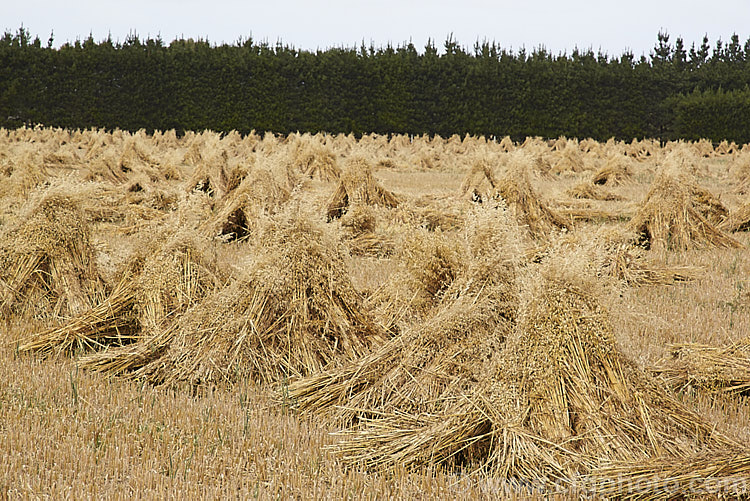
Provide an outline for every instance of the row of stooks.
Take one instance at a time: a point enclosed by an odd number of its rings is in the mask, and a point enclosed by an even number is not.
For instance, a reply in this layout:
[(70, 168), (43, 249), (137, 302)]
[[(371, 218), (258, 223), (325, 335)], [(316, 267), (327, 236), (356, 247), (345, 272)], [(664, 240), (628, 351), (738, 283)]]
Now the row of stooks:
[[(592, 239), (577, 236), (573, 220), (543, 203), (529, 181), (534, 162), (523, 154), (513, 154), (501, 175), (482, 162), (466, 177), (453, 232), (429, 231), (450, 223), (423, 224), (428, 210), (390, 193), (377, 183), (363, 160), (341, 172), (324, 219), (308, 213), (278, 173), (255, 168), (218, 193), (199, 178), (174, 210), (131, 227), (125, 219), (109, 218), (140, 243), (110, 285), (99, 273), (91, 229), (91, 197), (64, 184), (33, 192), (16, 220), (4, 228), (0, 253), (3, 317), (8, 328), (17, 333), (16, 350), (44, 355), (75, 354), (81, 367), (162, 385), (222, 385), (249, 378), (271, 386), (290, 381), (286, 391), (297, 409), (335, 422), (345, 430), (336, 450), (350, 463), (370, 468), (439, 466), (501, 479), (573, 487), (605, 496), (667, 496), (720, 479), (738, 487), (750, 472), (750, 446), (725, 433), (683, 404), (664, 383), (697, 385), (693, 352), (724, 359), (736, 354), (730, 391), (747, 392), (749, 376), (746, 346), (720, 352), (680, 346), (680, 358), (694, 365), (672, 364), (660, 369), (663, 380), (642, 369), (618, 350), (607, 313), (598, 300), (608, 279), (629, 283), (667, 283), (690, 278), (696, 270), (660, 266), (643, 258), (643, 246), (683, 249), (698, 246), (739, 247), (740, 243), (720, 228), (729, 215), (717, 200), (681, 172), (666, 170), (657, 176), (645, 200), (623, 230), (598, 232)], [(371, 205), (404, 209), (397, 217), (407, 224), (419, 220), (397, 257), (402, 264), (382, 288), (365, 297), (355, 289), (346, 270), (347, 246), (324, 220), (342, 219), (352, 237), (373, 231)], [(241, 258), (231, 270), (220, 262), (218, 234), (240, 238)], [(650, 487), (648, 493), (621, 491), (629, 479)], [(446, 200), (433, 200), (429, 210), (437, 213)]]

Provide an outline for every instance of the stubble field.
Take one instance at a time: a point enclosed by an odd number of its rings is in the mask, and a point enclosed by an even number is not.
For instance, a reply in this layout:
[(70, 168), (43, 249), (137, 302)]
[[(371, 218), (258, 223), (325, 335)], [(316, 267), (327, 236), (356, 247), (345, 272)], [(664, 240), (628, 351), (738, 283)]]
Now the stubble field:
[(140, 133), (24, 129), (0, 132), (0, 496), (11, 498), (282, 498), (319, 499), (573, 497), (580, 495), (650, 497), (747, 495), (750, 490), (750, 251), (750, 150), (727, 144), (528, 139), (521, 145), (507, 139), (300, 135)]

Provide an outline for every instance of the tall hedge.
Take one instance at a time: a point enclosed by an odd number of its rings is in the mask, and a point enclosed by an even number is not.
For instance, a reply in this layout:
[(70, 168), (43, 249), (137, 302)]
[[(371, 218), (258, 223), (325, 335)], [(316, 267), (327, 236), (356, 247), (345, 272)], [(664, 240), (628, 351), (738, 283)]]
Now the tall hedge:
[(740, 90), (725, 91), (721, 89), (716, 90), (696, 91), (686, 95), (682, 95), (672, 98), (669, 102), (674, 108), (674, 125), (675, 134), (685, 139), (694, 140), (705, 138), (718, 142), (725, 139), (732, 140), (738, 143), (750, 143), (750, 86)]
[(587, 50), (555, 55), (541, 48), (511, 52), (493, 43), (481, 43), (468, 50), (449, 37), (440, 49), (431, 42), (419, 50), (411, 44), (382, 47), (333, 48), (314, 52), (246, 40), (230, 45), (213, 45), (203, 40), (175, 40), (167, 44), (158, 38), (142, 40), (132, 35), (121, 43), (88, 39), (53, 48), (21, 29), (14, 33), (6, 32), (0, 41), (0, 126), (8, 128), (28, 124), (80, 128), (159, 129), (237, 131), (309, 132), (451, 134), (497, 136), (590, 137), (601, 140), (652, 137), (666, 139), (703, 137), (748, 142), (750, 134), (747, 87), (750, 83), (750, 40), (743, 45), (735, 34), (727, 44), (718, 39), (713, 49), (705, 37), (701, 45), (686, 48), (681, 38), (671, 45), (668, 34), (660, 33), (650, 57), (635, 58), (630, 52), (614, 57)]

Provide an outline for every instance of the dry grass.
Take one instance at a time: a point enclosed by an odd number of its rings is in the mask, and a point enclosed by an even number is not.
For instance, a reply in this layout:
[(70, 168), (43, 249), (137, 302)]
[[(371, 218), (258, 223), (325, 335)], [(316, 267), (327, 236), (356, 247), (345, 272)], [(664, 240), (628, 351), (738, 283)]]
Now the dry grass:
[[(731, 496), (748, 492), (750, 421), (747, 396), (747, 334), (750, 330), (749, 234), (742, 232), (746, 155), (732, 144), (632, 142), (578, 140), (504, 139), (316, 135), (145, 133), (21, 129), (0, 132), (0, 252), (4, 327), (0, 337), (0, 498), (234, 497), (475, 499), (524, 498)], [(580, 186), (600, 199), (602, 191), (625, 200), (569, 200)], [(331, 207), (342, 218), (326, 223)]]
[[(443, 406), (445, 399), (452, 399), (468, 387), (482, 368), (471, 365), (501, 347), (503, 338), (514, 316), (516, 299), (515, 280), (518, 264), (518, 230), (507, 215), (491, 213), (500, 209), (485, 208), (475, 214), (471, 232), (461, 247), (445, 248), (446, 242), (438, 242), (436, 246), (414, 246), (419, 249), (430, 249), (423, 256), (406, 255), (407, 265), (413, 275), (412, 280), (431, 301), (429, 305), (411, 303), (410, 308), (426, 309), (425, 320), (404, 328), (403, 332), (367, 355), (340, 367), (293, 382), (288, 392), (299, 410), (321, 414), (333, 414), (349, 422), (385, 412), (407, 412), (426, 413), (435, 412)], [(397, 274), (391, 280), (406, 281)], [(451, 257), (442, 254), (447, 251)]]

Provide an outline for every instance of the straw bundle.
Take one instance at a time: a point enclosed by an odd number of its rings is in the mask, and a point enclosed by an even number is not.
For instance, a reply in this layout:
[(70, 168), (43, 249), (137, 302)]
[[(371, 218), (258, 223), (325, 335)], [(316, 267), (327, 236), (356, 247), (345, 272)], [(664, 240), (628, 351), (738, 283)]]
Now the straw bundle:
[[(731, 172), (733, 178), (735, 178), (738, 184), (735, 190), (737, 193), (742, 194), (750, 193), (750, 155), (744, 151), (742, 154), (737, 156)], [(750, 147), (750, 142), (746, 146)]]
[(90, 243), (88, 227), (80, 207), (71, 199), (61, 195), (50, 194), (37, 201), (30, 201), (18, 219), (20, 223), (5, 229), (0, 237), (0, 311), (7, 321), (15, 314), (22, 318), (32, 315), (41, 318), (57, 318), (76, 315), (91, 307), (103, 294), (104, 288), (95, 265), (94, 253)]
[[(561, 136), (553, 141), (550, 146), (552, 151), (561, 151), (565, 150), (568, 146), (568, 141), (565, 136)], [(529, 139), (527, 136), (527, 140)]]
[(506, 287), (486, 287), (481, 293), (472, 292), (439, 306), (426, 321), (404, 331), (360, 359), (331, 370), (321, 372), (292, 382), (289, 387), (289, 397), (301, 412), (332, 416), (350, 424), (384, 412), (437, 412), (444, 404), (444, 400), (469, 388), (472, 380), (477, 377), (480, 370), (475, 361), (502, 349), (503, 340), (508, 329), (512, 310), (512, 296)]
[(460, 189), (461, 196), (472, 201), (481, 203), (490, 199), (495, 193), (497, 182), (491, 164), (485, 159), (475, 161), (471, 169), (462, 182)]
[[(669, 394), (617, 350), (606, 315), (586, 284), (578, 285), (560, 277), (549, 276), (530, 283), (523, 300), (517, 325), (504, 340), (504, 346), (474, 359), (475, 373), (470, 385), (443, 391), (424, 413), (398, 407), (362, 415), (360, 423), (342, 432), (343, 440), (336, 448), (346, 461), (374, 466), (399, 464), (408, 468), (438, 465), (475, 467), (501, 480), (527, 482), (568, 483), (595, 475), (598, 480), (610, 479), (599, 468), (615, 463), (636, 466), (649, 459), (680, 458), (707, 448), (723, 451), (738, 444), (715, 431), (712, 426)], [(344, 406), (353, 405), (344, 392), (337, 391)], [(361, 389), (351, 394), (359, 398)], [(351, 376), (343, 381), (352, 385)]]
[(49, 328), (19, 341), (17, 348), (19, 352), (34, 352), (43, 356), (95, 350), (110, 344), (120, 344), (129, 343), (137, 338), (136, 320), (130, 312), (135, 303), (135, 295), (128, 276), (119, 283), (105, 300), (67, 321), (63, 325)]
[(85, 170), (84, 179), (88, 181), (104, 181), (113, 184), (122, 184), (128, 180), (128, 173), (122, 170), (117, 157), (112, 151), (107, 151), (88, 162)]
[(717, 226), (722, 230), (729, 232), (750, 231), (750, 200), (737, 209), (730, 212), (728, 217)]
[(212, 294), (186, 313), (169, 328), (171, 340), (163, 355), (134, 374), (155, 383), (167, 385), (184, 381), (194, 385), (232, 382), (244, 377), (249, 377), (261, 382), (277, 382), (287, 377), (304, 375), (323, 369), (339, 359), (355, 358), (365, 353), (371, 345), (385, 340), (385, 334), (372, 320), (362, 305), (362, 300), (343, 271), (344, 265), (335, 243), (326, 238), (322, 231), (303, 217), (296, 216), (293, 221), (283, 221), (274, 228), (270, 228), (246, 273), (224, 288)]
[(738, 151), (738, 147), (734, 141), (730, 143), (726, 140), (722, 140), (716, 147), (714, 151), (716, 155), (720, 155), (720, 156), (733, 154)]
[(18, 158), (9, 158), (3, 162), (2, 175), (0, 185), (0, 199), (4, 204), (11, 200), (24, 200), (34, 188), (38, 186), (45, 180), (49, 178), (49, 172), (42, 164), (38, 162), (34, 155), (26, 154)]
[(502, 151), (506, 152), (510, 152), (516, 150), (516, 146), (512, 140), (509, 136), (505, 136), (500, 142), (498, 146)]
[(748, 479), (750, 475), (750, 450), (745, 446), (740, 446), (731, 450), (711, 451), (674, 458), (659, 458), (636, 463), (606, 465), (593, 474), (581, 480), (579, 486), (590, 494), (594, 493), (602, 498), (633, 499), (647, 500), (692, 498), (743, 499), (748, 493)]
[(688, 181), (687, 184), (692, 198), (697, 209), (711, 224), (718, 225), (727, 219), (729, 215), (729, 211), (715, 196), (708, 191)]
[(552, 167), (548, 159), (544, 155), (540, 154), (535, 154), (533, 162), (532, 171), (540, 177), (543, 178), (547, 178), (551, 177), (551, 173)]
[(341, 217), (348, 209), (352, 205), (358, 204), (377, 205), (393, 209), (399, 205), (399, 199), (392, 193), (381, 186), (374, 178), (369, 163), (363, 157), (356, 157), (348, 161), (341, 175), (338, 186), (329, 200), (327, 207), (327, 216), (329, 220)]
[(692, 144), (693, 149), (698, 156), (706, 158), (714, 156), (714, 149), (712, 143), (706, 139), (702, 139)]
[(168, 238), (166, 242), (148, 250), (132, 260), (130, 266), (133, 274), (137, 274), (132, 281), (136, 287), (136, 300), (135, 311), (141, 328), (148, 333), (156, 331), (199, 302), (209, 293), (219, 288), (225, 280), (224, 274), (219, 269), (209, 241), (198, 234), (183, 230)]
[(189, 144), (188, 148), (183, 158), (182, 163), (191, 166), (196, 166), (203, 161), (204, 157), (203, 151), (211, 148), (205, 144), (208, 142), (216, 143), (216, 138), (208, 134), (197, 134), (192, 131), (183, 138), (184, 142)]
[(579, 150), (584, 153), (588, 153), (595, 152), (597, 153), (601, 146), (599, 142), (591, 138), (587, 138), (580, 141), (579, 146)]
[(608, 277), (622, 282), (629, 286), (652, 285), (665, 285), (694, 280), (704, 271), (697, 267), (681, 265), (669, 265), (647, 258), (647, 253), (642, 247), (634, 245), (638, 238), (633, 234), (625, 232), (618, 228), (613, 229), (604, 228), (600, 229), (592, 238), (584, 238), (579, 247), (573, 249), (572, 253), (585, 255), (592, 265), (594, 274), (599, 277)]
[(141, 172), (147, 174), (151, 180), (156, 181), (164, 180), (164, 176), (159, 167), (159, 162), (153, 158), (147, 150), (148, 148), (144, 141), (137, 135), (125, 141), (125, 145), (119, 159), (118, 166), (119, 170), (124, 173), (137, 172)]
[(644, 201), (636, 214), (628, 224), (628, 229), (639, 235), (645, 245), (669, 249), (690, 249), (711, 246), (740, 248), (741, 244), (716, 227), (714, 223), (726, 209), (721, 210), (722, 206), (707, 192), (694, 185), (684, 178), (667, 170), (659, 174), (654, 181)]
[(577, 185), (567, 190), (567, 194), (574, 198), (607, 201), (623, 200), (623, 197), (607, 191), (595, 185), (585, 182)]
[(465, 214), (470, 206), (465, 200), (458, 200), (454, 197), (449, 195), (427, 195), (406, 201), (400, 205), (394, 219), (410, 226), (423, 228), (429, 231), (447, 231), (463, 229), (465, 221)]
[(497, 193), (504, 201), (510, 211), (522, 226), (526, 226), (533, 237), (538, 238), (548, 237), (554, 232), (561, 229), (570, 229), (570, 223), (546, 205), (541, 199), (532, 186), (529, 177), (529, 168), (525, 157), (516, 155), (509, 160), (507, 168), (503, 176), (496, 184)]
[(394, 243), (390, 238), (376, 232), (376, 218), (375, 213), (370, 206), (358, 205), (351, 208), (341, 219), (341, 224), (344, 231), (344, 240), (348, 247), (352, 255), (367, 256), (384, 256), (393, 253)]
[(566, 146), (556, 163), (552, 167), (550, 172), (553, 174), (559, 174), (568, 172), (577, 173), (587, 170), (579, 150), (575, 146), (569, 145), (571, 146)]
[[(162, 166), (152, 155), (148, 143), (139, 136), (125, 138), (123, 143), (116, 145), (110, 144), (103, 138), (93, 146), (85, 156), (84, 179), (90, 181), (103, 181), (118, 185), (127, 183), (139, 175), (148, 179), (150, 183), (159, 183), (169, 179), (173, 179), (181, 177), (179, 170), (173, 165)], [(118, 152), (116, 147), (121, 145), (122, 149)]]
[(220, 200), (227, 192), (227, 188), (229, 181), (229, 175), (227, 167), (228, 156), (226, 150), (217, 154), (213, 154), (204, 160), (203, 158), (198, 162), (192, 174), (185, 183), (185, 191), (190, 192), (196, 190), (204, 192), (209, 196)]
[(441, 303), (446, 292), (466, 268), (467, 250), (462, 239), (449, 238), (440, 231), (430, 232), (421, 228), (415, 231), (410, 231), (408, 237), (396, 247), (392, 260), (395, 264), (394, 269), (383, 284), (368, 295), (367, 302), (380, 324), (398, 330), (407, 325), (424, 320), (431, 310)]
[(443, 294), (460, 274), (466, 265), (465, 254), (466, 250), (460, 241), (440, 233), (417, 232), (411, 235), (402, 248), (399, 258), (405, 269), (406, 273), (401, 276), (393, 276), (400, 288), (407, 287), (409, 292), (407, 297), (411, 297), (411, 307), (416, 310), (428, 309), (441, 301)]
[(117, 347), (128, 345), (125, 350), (132, 350), (138, 343), (152, 345), (151, 339), (169, 323), (221, 283), (221, 279), (213, 264), (203, 254), (199, 249), (206, 246), (206, 242), (188, 234), (172, 237), (161, 247), (146, 246), (137, 256), (132, 259), (118, 284), (106, 299), (57, 326), (38, 332), (24, 340), (19, 347), (19, 351), (33, 351), (43, 355), (96, 350), (109, 346), (116, 346), (82, 359), (81, 366), (114, 373), (112, 365), (131, 368), (133, 362), (128, 362)]
[(609, 249), (601, 266), (601, 275), (609, 276), (622, 281), (629, 285), (667, 285), (679, 282), (685, 282), (695, 280), (703, 270), (692, 266), (668, 266), (646, 259), (642, 248), (632, 246), (628, 244), (622, 244)]
[(573, 259), (584, 258), (588, 264), (587, 267), (591, 275), (604, 279), (613, 279), (628, 286), (655, 285), (667, 285), (694, 280), (704, 271), (696, 266), (674, 265), (669, 266), (646, 257), (646, 251), (641, 247), (633, 245), (636, 240), (635, 235), (623, 231), (618, 228), (601, 227), (595, 234), (583, 236), (577, 232), (533, 250), (529, 258), (536, 263), (553, 258), (559, 259), (569, 255)]
[(212, 237), (218, 237), (225, 241), (233, 241), (249, 237), (255, 231), (261, 217), (275, 214), (290, 199), (290, 192), (282, 181), (277, 180), (270, 171), (262, 168), (256, 168), (245, 178), (237, 188), (233, 190), (222, 200), (218, 203), (214, 215), (202, 225), (203, 230)]
[(442, 284), (442, 300), (424, 322), (412, 324), (398, 335), (358, 360), (293, 382), (289, 388), (289, 395), (300, 411), (324, 415), (332, 414), (351, 424), (360, 419), (386, 412), (438, 412), (445, 399), (467, 390), (480, 375), (482, 368), (477, 362), (501, 350), (504, 338), (514, 319), (516, 304), (515, 280), (519, 253), (517, 249), (518, 231), (507, 215), (490, 214), (491, 210), (472, 216), (471, 230), (467, 232), (465, 247), (470, 261), (449, 284)]
[(75, 168), (80, 164), (81, 160), (80, 156), (76, 150), (75, 150), (61, 148), (56, 151), (43, 155), (42, 160), (43, 165), (47, 168), (54, 169)]
[(560, 204), (554, 209), (559, 215), (572, 221), (586, 221), (605, 222), (609, 221), (616, 222), (628, 221), (634, 214), (629, 210), (609, 210), (591, 207), (589, 204), (581, 205), (576, 204), (572, 206)]
[(717, 347), (694, 343), (670, 344), (671, 359), (661, 362), (653, 371), (658, 374), (676, 391), (682, 391), (694, 389), (716, 393), (727, 394), (750, 394), (750, 337), (726, 347)]
[(82, 357), (78, 362), (79, 367), (100, 372), (121, 375), (137, 370), (160, 356), (171, 340), (174, 331), (169, 328), (181, 315), (223, 284), (224, 278), (213, 260), (208, 258), (205, 251), (208, 243), (195, 236), (182, 235), (171, 238), (163, 247), (134, 259), (130, 266), (133, 278), (129, 280), (133, 303), (131, 308), (121, 312), (109, 311), (109, 322), (119, 322), (123, 318), (133, 318), (137, 330), (130, 343), (112, 343), (104, 350)]
[(304, 175), (312, 179), (316, 179), (327, 182), (335, 181), (339, 179), (341, 175), (341, 171), (338, 166), (336, 155), (330, 149), (324, 146), (310, 142), (299, 147), (294, 156), (293, 163), (295, 168)]
[(655, 155), (658, 150), (659, 150), (660, 146), (658, 142), (654, 140), (645, 140), (639, 141), (634, 138), (629, 146), (628, 144), (626, 151), (628, 156), (638, 160), (644, 160)]
[(602, 185), (615, 186), (621, 184), (629, 179), (632, 175), (632, 171), (627, 162), (627, 157), (619, 156), (610, 156), (604, 166), (594, 173), (592, 179), (592, 183), (596, 185)]

